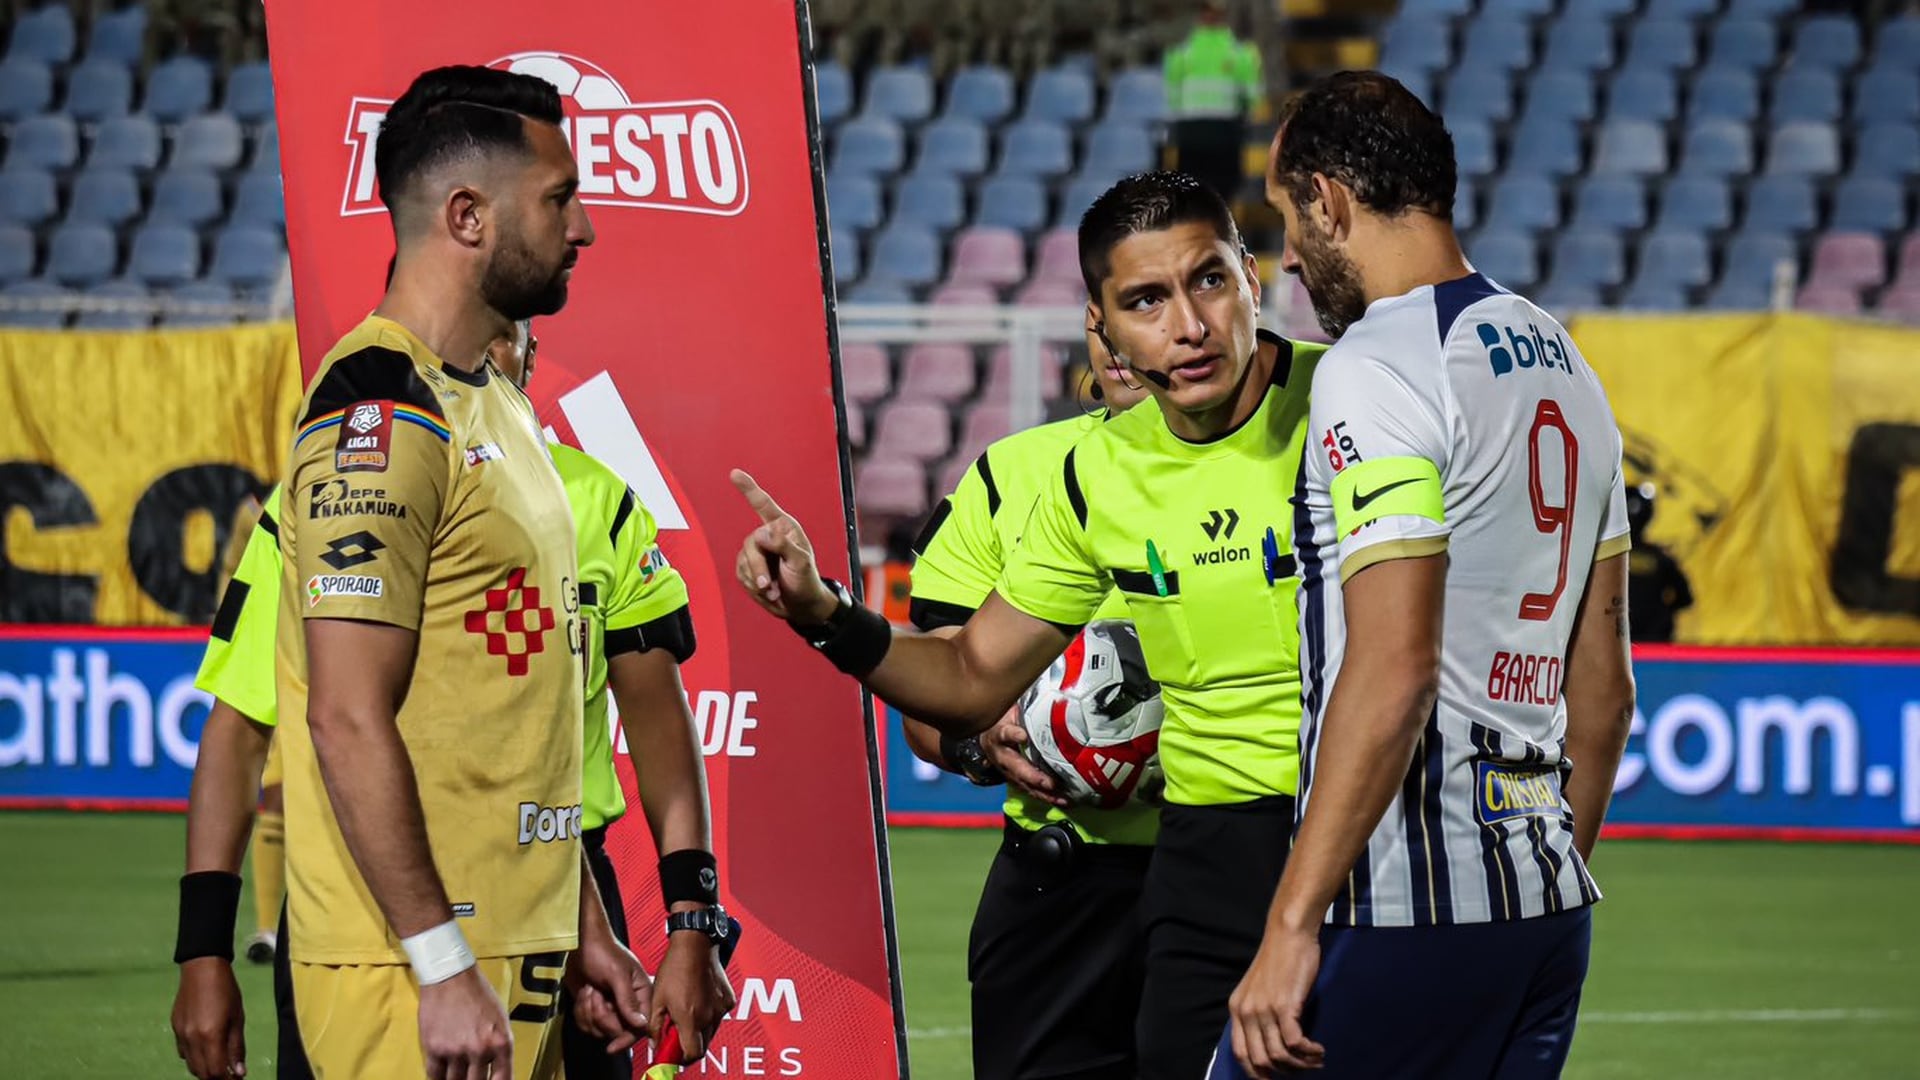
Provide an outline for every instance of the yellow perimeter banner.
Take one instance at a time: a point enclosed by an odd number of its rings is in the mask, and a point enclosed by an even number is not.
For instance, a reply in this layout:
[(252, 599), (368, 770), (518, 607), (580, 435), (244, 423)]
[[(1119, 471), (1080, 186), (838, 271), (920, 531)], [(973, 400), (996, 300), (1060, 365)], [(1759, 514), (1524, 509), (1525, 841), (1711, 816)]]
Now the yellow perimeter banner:
[(238, 509), (279, 477), (301, 388), (293, 325), (269, 324), (226, 328), (140, 332), (0, 332), (0, 577), (0, 622), (61, 622), (139, 625), (206, 623), (214, 612), (221, 556)]
[(1701, 644), (1920, 645), (1920, 331), (1794, 314), (1666, 317), (1593, 316), (1576, 320), (1570, 330), (1604, 383), (1625, 438), (1626, 478), (1653, 513), (1636, 539), (1635, 573), (1657, 573), (1679, 583), (1663, 590), (1693, 600), (1676, 617), (1675, 640)]

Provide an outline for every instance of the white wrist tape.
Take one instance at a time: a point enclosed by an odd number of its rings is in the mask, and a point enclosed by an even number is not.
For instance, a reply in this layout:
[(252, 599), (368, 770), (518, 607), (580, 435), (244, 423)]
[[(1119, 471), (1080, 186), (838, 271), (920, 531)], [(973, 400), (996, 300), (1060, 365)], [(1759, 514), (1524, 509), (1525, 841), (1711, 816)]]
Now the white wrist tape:
[(451, 979), (475, 965), (476, 960), (456, 922), (449, 921), (412, 936), (402, 939), (401, 944), (407, 955), (420, 987), (429, 986)]

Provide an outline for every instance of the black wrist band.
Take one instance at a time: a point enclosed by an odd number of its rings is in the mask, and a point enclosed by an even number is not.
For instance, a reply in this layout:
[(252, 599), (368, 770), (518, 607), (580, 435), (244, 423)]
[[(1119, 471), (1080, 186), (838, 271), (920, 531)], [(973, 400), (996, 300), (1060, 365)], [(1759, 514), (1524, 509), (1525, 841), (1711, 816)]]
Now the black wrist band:
[(670, 853), (661, 858), (658, 864), (658, 874), (661, 886), (663, 903), (667, 905), (682, 902), (693, 902), (710, 905), (719, 903), (717, 868), (717, 861), (712, 853), (696, 849), (686, 849)]
[(214, 871), (188, 873), (180, 879), (180, 907), (174, 962), (179, 963), (205, 957), (218, 957), (231, 961), (234, 955), (233, 942), (242, 880), (237, 874)]
[(860, 605), (843, 603), (824, 624), (789, 624), (801, 637), (809, 642), (839, 670), (858, 679), (863, 679), (881, 664), (890, 648), (893, 633), (891, 625), (884, 616)]

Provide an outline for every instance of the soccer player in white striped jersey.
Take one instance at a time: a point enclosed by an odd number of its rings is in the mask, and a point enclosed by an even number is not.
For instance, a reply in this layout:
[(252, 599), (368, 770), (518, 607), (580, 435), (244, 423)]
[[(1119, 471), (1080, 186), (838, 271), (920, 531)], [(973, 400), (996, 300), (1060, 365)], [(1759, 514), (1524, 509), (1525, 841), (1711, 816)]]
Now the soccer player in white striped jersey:
[(1559, 1075), (1571, 1041), (1599, 891), (1587, 870), (1633, 711), (1625, 603), (1627, 534), (1619, 434), (1599, 381), (1554, 317), (1478, 274), (1465, 262), (1450, 223), (1456, 178), (1451, 139), (1441, 120), (1398, 83), (1378, 73), (1345, 72), (1320, 81), (1288, 106), (1274, 144), (1266, 192), (1285, 218), (1288, 248), (1282, 267), (1302, 277), (1323, 327), (1338, 340), (1319, 365), (1312, 388), (1311, 429), (1295, 497), (1304, 710), (1298, 829), (1259, 954), (1235, 993), (1212, 1076), (1229, 1077), (1308, 1067), (1337, 1077), (1530, 1078)]

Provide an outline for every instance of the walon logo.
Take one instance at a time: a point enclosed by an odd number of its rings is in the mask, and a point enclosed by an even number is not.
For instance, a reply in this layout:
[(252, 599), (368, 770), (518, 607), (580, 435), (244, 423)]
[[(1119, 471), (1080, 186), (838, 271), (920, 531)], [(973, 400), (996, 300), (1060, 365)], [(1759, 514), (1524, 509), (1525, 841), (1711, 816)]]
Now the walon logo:
[(1231, 540), (1239, 522), (1239, 518), (1236, 510), (1229, 508), (1224, 511), (1216, 510), (1212, 511), (1208, 520), (1202, 522), (1201, 525), (1209, 541)]

